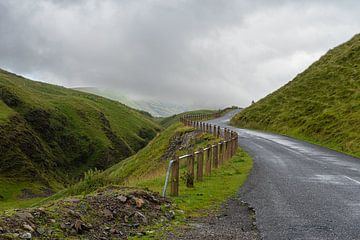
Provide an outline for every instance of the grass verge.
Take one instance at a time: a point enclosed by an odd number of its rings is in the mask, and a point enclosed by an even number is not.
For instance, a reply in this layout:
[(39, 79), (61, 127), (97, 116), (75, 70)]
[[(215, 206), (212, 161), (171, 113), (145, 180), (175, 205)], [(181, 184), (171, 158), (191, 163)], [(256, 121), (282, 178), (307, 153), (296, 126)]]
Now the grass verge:
[[(218, 211), (222, 203), (227, 199), (236, 194), (239, 189), (244, 183), (252, 168), (253, 163), (251, 157), (244, 151), (240, 149), (232, 158), (219, 168), (213, 170), (211, 176), (205, 177), (203, 182), (195, 182), (194, 188), (186, 188), (184, 180), (180, 185), (179, 197), (171, 197), (174, 205), (180, 210), (176, 215), (175, 220), (170, 223), (165, 225), (161, 224), (144, 229), (146, 236), (135, 236), (129, 239), (164, 239), (168, 231), (176, 231), (176, 229), (185, 225), (185, 221), (187, 218), (205, 216), (213, 212)], [(164, 183), (164, 175), (151, 180), (141, 181), (136, 184), (137, 187), (145, 187), (153, 191), (161, 191)]]

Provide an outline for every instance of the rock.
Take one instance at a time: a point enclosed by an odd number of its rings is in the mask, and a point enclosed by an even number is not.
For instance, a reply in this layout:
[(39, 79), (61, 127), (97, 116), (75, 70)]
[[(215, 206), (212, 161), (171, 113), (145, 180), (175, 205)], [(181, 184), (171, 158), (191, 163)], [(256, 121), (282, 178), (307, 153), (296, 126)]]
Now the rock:
[(32, 237), (31, 233), (27, 232), (24, 233), (19, 236), (21, 239), (32, 239)]
[(75, 210), (69, 209), (68, 208), (68, 213), (73, 216), (76, 217), (80, 217), (80, 214), (79, 213), (74, 211)]
[(28, 212), (19, 212), (15, 214), (16, 217), (20, 219), (25, 221), (29, 220), (33, 220), (34, 218), (32, 214)]
[(156, 196), (150, 195), (151, 201), (155, 203), (159, 203), (160, 201), (156, 198), (154, 197)]
[(141, 218), (141, 220), (144, 224), (148, 224), (146, 223), (148, 222), (146, 216), (139, 212), (135, 212), (134, 216), (135, 214), (135, 217)]
[(80, 201), (80, 199), (75, 198), (71, 198), (66, 200), (69, 202), (74, 203), (79, 203)]
[(175, 212), (171, 210), (169, 212), (165, 213), (165, 216), (170, 220), (174, 219), (175, 217)]
[(46, 231), (45, 228), (41, 227), (37, 228), (36, 230), (39, 235), (43, 235)]
[(110, 229), (110, 233), (113, 234), (117, 234), (119, 232), (115, 229)]
[(127, 197), (122, 195), (118, 196), (117, 198), (120, 202), (125, 203), (127, 201)]
[(104, 215), (108, 220), (112, 220), (114, 218), (113, 214), (110, 210), (106, 209), (104, 209), (103, 212)]
[(45, 209), (42, 207), (40, 207), (39, 206), (38, 211), (43, 212), (45, 212)]
[(31, 232), (34, 232), (33, 226), (32, 228), (31, 226), (27, 224), (23, 224), (23, 226), (22, 226), (24, 230), (27, 230)]
[(144, 204), (145, 203), (143, 199), (139, 198), (135, 198), (136, 207), (139, 208), (141, 208)]
[(76, 220), (74, 224), (74, 227), (77, 232), (81, 232), (82, 231), (82, 227), (83, 223), (79, 220)]
[(54, 219), (50, 219), (49, 222), (52, 223), (56, 223), (56, 220)]

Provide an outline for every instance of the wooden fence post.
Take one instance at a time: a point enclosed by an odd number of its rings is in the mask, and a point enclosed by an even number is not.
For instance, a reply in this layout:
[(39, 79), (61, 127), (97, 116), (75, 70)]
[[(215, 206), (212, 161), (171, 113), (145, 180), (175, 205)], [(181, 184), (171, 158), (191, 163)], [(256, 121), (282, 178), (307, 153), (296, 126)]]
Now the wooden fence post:
[(215, 124), (213, 127), (213, 134), (216, 138), (217, 134), (217, 129), (216, 131), (217, 128)]
[(217, 168), (218, 168), (218, 144), (215, 144), (213, 149), (213, 153), (214, 167)]
[(208, 146), (207, 144), (208, 151), (207, 149), (206, 163), (205, 172), (206, 176), (209, 176), (211, 174), (211, 170), (212, 154), (212, 148), (210, 144)]
[(176, 157), (174, 162), (173, 163), (172, 167), (171, 182), (171, 196), (178, 196), (179, 190), (179, 157)]
[(219, 165), (222, 165), (223, 163), (223, 158), (224, 160), (223, 156), (224, 158), (223, 153), (223, 151), (224, 145), (222, 140), (219, 144), (219, 148), (220, 146), (219, 151)]
[(199, 154), (197, 156), (197, 179), (198, 181), (202, 181), (203, 179), (203, 149), (201, 149), (203, 148), (199, 149)]
[(220, 132), (220, 126), (218, 126), (217, 131), (217, 136), (218, 138), (221, 137)]
[(225, 156), (226, 162), (229, 158), (229, 144), (228, 139), (225, 144), (225, 149), (226, 147), (225, 153), (226, 151)]
[(194, 155), (194, 151), (193, 151), (189, 154), (191, 154), (187, 159), (187, 168), (186, 185), (188, 187), (193, 187), (194, 185), (194, 160), (195, 156)]

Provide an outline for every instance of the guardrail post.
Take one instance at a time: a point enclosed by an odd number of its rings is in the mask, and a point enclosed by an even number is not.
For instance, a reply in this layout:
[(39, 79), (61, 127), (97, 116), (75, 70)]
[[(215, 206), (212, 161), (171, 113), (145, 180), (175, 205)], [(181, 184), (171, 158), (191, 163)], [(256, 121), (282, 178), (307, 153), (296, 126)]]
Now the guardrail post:
[(186, 185), (188, 187), (193, 187), (194, 185), (194, 160), (195, 156), (194, 155), (194, 151), (193, 151), (189, 154), (191, 154), (187, 159), (187, 168)]
[(223, 154), (223, 151), (224, 145), (222, 140), (219, 144), (219, 148), (220, 146), (219, 151), (219, 165), (222, 165), (223, 163), (223, 159), (224, 161), (223, 156), (224, 158)]
[(206, 176), (209, 176), (211, 173), (211, 169), (212, 153), (212, 148), (210, 144), (208, 145), (207, 146), (208, 150), (207, 148), (206, 164), (205, 171)]
[(197, 156), (197, 179), (198, 181), (202, 181), (203, 179), (203, 149), (201, 149), (203, 148), (199, 149), (199, 154)]
[(179, 190), (179, 157), (176, 157), (176, 158), (172, 165), (171, 182), (171, 196), (178, 196)]
[(227, 161), (229, 158), (229, 143), (227, 140), (225, 143), (225, 160)]
[(217, 168), (218, 168), (218, 144), (215, 144), (213, 149), (213, 153), (214, 167)]

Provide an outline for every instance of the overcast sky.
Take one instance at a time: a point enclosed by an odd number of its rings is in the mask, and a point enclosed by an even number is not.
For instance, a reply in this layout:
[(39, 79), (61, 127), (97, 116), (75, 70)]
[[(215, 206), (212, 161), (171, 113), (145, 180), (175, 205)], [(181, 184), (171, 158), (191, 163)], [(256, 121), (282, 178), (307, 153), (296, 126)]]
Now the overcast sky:
[(114, 89), (139, 98), (151, 98), (183, 104), (193, 104), (197, 107), (221, 107), (227, 105), (247, 106), (252, 100), (260, 99), (289, 81), (330, 49), (347, 40), (360, 31), (360, 2), (355, 0), (351, 1), (319, 0), (300, 1), (264, 0), (260, 1), (230, 0), (176, 0), (93, 0), (86, 1), (60, 0), (54, 1), (0, 0), (0, 67), (35, 79), (69, 87), (87, 86)]

